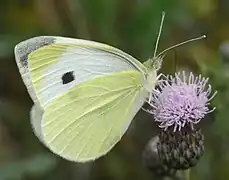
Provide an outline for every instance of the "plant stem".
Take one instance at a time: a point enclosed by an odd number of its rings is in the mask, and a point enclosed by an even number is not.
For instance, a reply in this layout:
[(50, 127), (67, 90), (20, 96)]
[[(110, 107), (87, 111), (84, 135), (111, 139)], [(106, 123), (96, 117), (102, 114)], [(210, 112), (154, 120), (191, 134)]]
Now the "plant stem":
[(190, 180), (190, 169), (189, 169), (185, 171), (184, 172), (184, 179), (186, 180)]

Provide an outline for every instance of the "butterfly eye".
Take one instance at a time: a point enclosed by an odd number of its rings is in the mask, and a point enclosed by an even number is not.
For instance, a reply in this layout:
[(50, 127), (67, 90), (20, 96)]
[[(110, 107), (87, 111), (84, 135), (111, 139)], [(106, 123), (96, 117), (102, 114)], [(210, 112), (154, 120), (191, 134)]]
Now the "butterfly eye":
[(71, 72), (68, 72), (64, 74), (63, 74), (62, 78), (62, 82), (63, 84), (67, 84), (73, 81), (74, 81), (75, 77), (74, 76), (73, 71), (69, 71)]

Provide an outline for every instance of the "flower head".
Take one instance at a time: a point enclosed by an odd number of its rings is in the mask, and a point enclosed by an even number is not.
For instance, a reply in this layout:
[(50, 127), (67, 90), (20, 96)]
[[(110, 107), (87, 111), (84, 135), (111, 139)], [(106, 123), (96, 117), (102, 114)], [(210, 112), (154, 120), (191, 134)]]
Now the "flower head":
[(184, 71), (181, 73), (176, 73), (174, 77), (170, 76), (166, 76), (166, 80), (159, 81), (158, 86), (156, 90), (152, 92), (152, 97), (150, 100), (150, 104), (152, 108), (149, 112), (154, 115), (155, 121), (160, 123), (159, 127), (165, 129), (166, 131), (169, 127), (173, 127), (173, 131), (181, 130), (181, 128), (187, 125), (193, 129), (195, 124), (196, 124), (207, 114), (215, 110), (215, 108), (209, 110), (209, 103), (216, 94), (215, 91), (211, 96), (212, 90), (211, 85), (207, 84), (208, 82), (208, 78), (205, 78), (200, 75), (196, 77), (191, 72), (188, 76)]

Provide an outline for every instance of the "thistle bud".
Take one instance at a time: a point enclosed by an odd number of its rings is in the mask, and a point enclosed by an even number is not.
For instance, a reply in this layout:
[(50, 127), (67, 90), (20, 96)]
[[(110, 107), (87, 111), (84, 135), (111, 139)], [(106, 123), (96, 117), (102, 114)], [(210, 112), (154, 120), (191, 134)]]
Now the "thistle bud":
[(143, 163), (145, 167), (146, 167), (157, 176), (161, 177), (173, 175), (176, 173), (176, 170), (170, 168), (166, 165), (162, 163), (161, 159), (159, 158), (157, 145), (159, 141), (159, 137), (157, 136), (152, 138), (151, 138), (146, 146), (142, 156)]
[(157, 144), (158, 154), (160, 158), (160, 159), (164, 164), (170, 168), (172, 168), (178, 170), (184, 170), (194, 166), (197, 164), (201, 156), (203, 155), (204, 151), (204, 137), (200, 130), (196, 130), (198, 131), (193, 131), (185, 132), (179, 131), (175, 132), (171, 131), (162, 131), (159, 135), (159, 140)]

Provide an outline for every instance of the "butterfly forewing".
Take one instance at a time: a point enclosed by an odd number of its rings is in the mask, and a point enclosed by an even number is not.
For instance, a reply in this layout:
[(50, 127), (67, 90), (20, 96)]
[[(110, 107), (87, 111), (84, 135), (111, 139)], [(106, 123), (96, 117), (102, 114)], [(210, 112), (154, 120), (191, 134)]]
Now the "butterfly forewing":
[[(50, 36), (41, 36), (26, 40), (18, 44), (15, 48), (15, 55), (17, 64), (23, 80), (27, 88), (30, 95), (34, 102), (41, 103), (41, 107), (50, 100), (54, 98), (69, 88), (73, 87), (79, 83), (90, 79), (99, 75), (104, 75), (115, 72), (125, 70), (132, 70), (134, 69), (146, 74), (146, 68), (137, 60), (128, 54), (118, 49), (108, 45), (96, 42), (78, 39)], [(72, 72), (76, 74), (75, 81), (72, 82), (63, 86), (62, 77), (68, 72)]]

